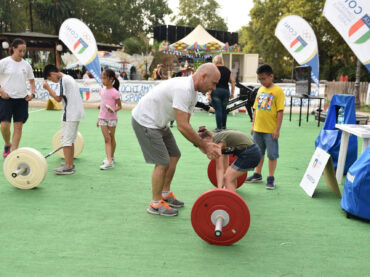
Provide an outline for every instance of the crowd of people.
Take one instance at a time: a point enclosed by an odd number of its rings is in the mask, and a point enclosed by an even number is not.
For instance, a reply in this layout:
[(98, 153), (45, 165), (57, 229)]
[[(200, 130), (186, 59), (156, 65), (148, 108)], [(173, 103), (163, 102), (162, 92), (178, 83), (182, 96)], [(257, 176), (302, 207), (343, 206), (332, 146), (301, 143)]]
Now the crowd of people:
[[(178, 214), (178, 208), (184, 207), (184, 202), (176, 198), (172, 190), (171, 185), (181, 153), (169, 126), (170, 122), (176, 121), (178, 130), (191, 143), (197, 147), (210, 159), (216, 159), (218, 188), (236, 191), (236, 179), (248, 171), (255, 170), (254, 174), (248, 178), (246, 182), (262, 182), (261, 172), (266, 151), (268, 156), (269, 174), (267, 178), (266, 189), (275, 189), (275, 172), (279, 155), (278, 141), (283, 118), (284, 102), (284, 94), (281, 88), (273, 83), (274, 76), (272, 68), (268, 65), (261, 65), (257, 71), (258, 79), (262, 85), (257, 94), (253, 107), (253, 121), (250, 133), (253, 138), (243, 132), (226, 128), (227, 116), (226, 107), (228, 100), (234, 96), (235, 80), (231, 72), (223, 63), (222, 56), (218, 55), (213, 59), (213, 63), (206, 63), (200, 66), (193, 75), (168, 79), (163, 71), (163, 65), (159, 64), (155, 71), (155, 80), (164, 80), (154, 87), (143, 97), (132, 111), (132, 127), (142, 151), (145, 162), (154, 165), (151, 178), (152, 198), (147, 209), (148, 213), (166, 216), (174, 216)], [(26, 51), (26, 43), (20, 39), (15, 39), (11, 46), (11, 56), (0, 60), (0, 111), (1, 131), (4, 142), (4, 159), (12, 151), (17, 150), (22, 134), (22, 128), (28, 118), (28, 104), (35, 96), (35, 83), (32, 68), (23, 58)], [(44, 88), (57, 102), (63, 102), (64, 107), (61, 122), (61, 141), (66, 161), (53, 171), (59, 175), (71, 174), (75, 173), (74, 154), (74, 145), (77, 135), (79, 122), (84, 119), (84, 109), (77, 82), (74, 77), (60, 71), (55, 65), (49, 64), (43, 68)], [(100, 169), (104, 170), (114, 168), (114, 155), (116, 147), (115, 133), (118, 120), (117, 113), (121, 108), (118, 75), (111, 69), (107, 68), (102, 71), (102, 82), (104, 86), (100, 92), (101, 102), (96, 126), (101, 128), (106, 156)], [(203, 126), (196, 131), (189, 122), (198, 101), (198, 92), (208, 96), (215, 111), (217, 128), (213, 131), (208, 130)], [(53, 91), (48, 82), (60, 83), (59, 91)], [(229, 167), (228, 154), (238, 157)], [(30, 93), (27, 92), (26, 82), (30, 83)], [(13, 119), (13, 136), (11, 136), (11, 123)], [(228, 88), (231, 83), (231, 92)]]

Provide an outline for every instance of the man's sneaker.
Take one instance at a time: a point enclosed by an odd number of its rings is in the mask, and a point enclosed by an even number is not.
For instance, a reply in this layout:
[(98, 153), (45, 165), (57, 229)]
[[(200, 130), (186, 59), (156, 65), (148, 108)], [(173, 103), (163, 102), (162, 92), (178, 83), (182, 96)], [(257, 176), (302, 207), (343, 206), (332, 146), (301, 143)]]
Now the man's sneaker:
[(11, 148), (11, 144), (9, 145), (5, 145), (4, 148), (3, 157), (6, 158), (10, 153)]
[(273, 176), (268, 176), (270, 177), (267, 177), (266, 189), (272, 190), (275, 189), (274, 178)]
[(257, 173), (255, 173), (251, 176), (249, 177), (244, 181), (247, 183), (262, 182), (262, 175)]
[(184, 202), (181, 201), (177, 199), (176, 198), (172, 192), (170, 192), (166, 197), (162, 196), (162, 199), (171, 207), (177, 208), (184, 207)]
[(55, 174), (60, 175), (69, 175), (75, 173), (75, 171), (73, 167), (69, 168), (65, 167), (67, 166), (63, 166), (59, 168), (55, 168), (54, 170)]
[(109, 169), (114, 168), (114, 162), (112, 161), (111, 163), (107, 162), (100, 166), (100, 168), (101, 170), (105, 170)]
[[(107, 156), (102, 162), (103, 164), (108, 163), (108, 161)], [(113, 163), (115, 162), (114, 156), (112, 159)]]
[(178, 213), (177, 209), (171, 208), (165, 201), (161, 200), (158, 205), (154, 205), (153, 202), (151, 202), (149, 208), (148, 206), (147, 212), (151, 214), (158, 214), (164, 216), (177, 216), (178, 214)]
[[(65, 162), (61, 162), (60, 165), (61, 167), (65, 167)], [(72, 167), (73, 170), (75, 170), (75, 164), (73, 164)]]

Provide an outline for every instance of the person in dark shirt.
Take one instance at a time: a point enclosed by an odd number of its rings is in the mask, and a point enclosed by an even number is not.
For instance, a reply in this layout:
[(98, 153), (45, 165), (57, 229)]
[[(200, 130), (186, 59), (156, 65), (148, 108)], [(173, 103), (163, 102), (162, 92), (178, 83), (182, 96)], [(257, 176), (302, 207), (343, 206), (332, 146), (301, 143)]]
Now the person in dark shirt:
[[(217, 184), (219, 188), (225, 188), (235, 192), (237, 187), (237, 178), (249, 171), (253, 170), (258, 164), (261, 158), (261, 153), (259, 148), (252, 139), (246, 134), (237, 130), (224, 130), (215, 133), (205, 128), (205, 126), (199, 126), (198, 134), (202, 140), (209, 143), (211, 142), (215, 143), (221, 147), (223, 155), (215, 159), (216, 163), (216, 172)], [(229, 154), (237, 155), (237, 159), (229, 166)]]
[(165, 75), (164, 69), (164, 65), (162, 64), (158, 64), (156, 69), (155, 76), (155, 80), (163, 80), (168, 79)]
[[(227, 113), (226, 109), (229, 99), (234, 97), (235, 85), (235, 80), (231, 72), (224, 64), (223, 60), (222, 55), (218, 55), (213, 58), (213, 62), (217, 67), (221, 74), (220, 80), (216, 87), (216, 90), (212, 91), (211, 95), (212, 101), (212, 106), (214, 107), (216, 115), (216, 119), (217, 129), (221, 130), (222, 129), (226, 129)], [(230, 94), (229, 87), (229, 83), (231, 83), (231, 92)]]

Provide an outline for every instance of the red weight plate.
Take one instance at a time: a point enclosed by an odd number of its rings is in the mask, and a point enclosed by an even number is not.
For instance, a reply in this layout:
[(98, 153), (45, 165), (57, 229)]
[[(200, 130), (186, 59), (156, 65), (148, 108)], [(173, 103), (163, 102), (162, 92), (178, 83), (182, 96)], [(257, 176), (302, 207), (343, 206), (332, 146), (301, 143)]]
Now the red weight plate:
[[(246, 202), (237, 194), (229, 190), (221, 189), (212, 189), (202, 194), (194, 203), (191, 214), (191, 222), (194, 229), (198, 236), (209, 243), (219, 245), (230, 245), (238, 241), (247, 233), (250, 223), (250, 213)], [(216, 210), (223, 210), (227, 212), (229, 216), (229, 222), (222, 230), (222, 234), (219, 238), (214, 234), (215, 226), (211, 220), (211, 215)]]
[[(217, 187), (216, 168), (216, 164), (215, 160), (211, 160), (208, 166), (208, 170), (207, 171), (209, 179), (214, 186)], [(247, 173), (246, 173), (237, 178), (237, 187), (238, 188), (243, 185), (247, 177)], [(235, 161), (237, 157), (231, 154), (229, 156), (229, 165), (230, 165)]]

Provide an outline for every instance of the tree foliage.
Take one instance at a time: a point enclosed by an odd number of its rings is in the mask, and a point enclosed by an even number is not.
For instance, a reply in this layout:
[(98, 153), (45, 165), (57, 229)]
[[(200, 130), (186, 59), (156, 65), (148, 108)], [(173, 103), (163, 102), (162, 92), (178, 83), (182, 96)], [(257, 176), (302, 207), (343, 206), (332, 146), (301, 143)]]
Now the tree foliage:
[(292, 69), (292, 63), (293, 59), (289, 53), (274, 34), (276, 26), (281, 19), (288, 15), (298, 15), (305, 19), (312, 27), (317, 37), (319, 51), (320, 69), (320, 79), (332, 80), (337, 78), (340, 73), (341, 68), (352, 68), (353, 73), (355, 70), (356, 62), (356, 58), (346, 43), (326, 18), (322, 15), (325, 2), (325, 0), (297, 0), (293, 1), (287, 0), (253, 0), (254, 6), (250, 12), (251, 20), (247, 26), (242, 27), (239, 31), (239, 41), (244, 51), (258, 53), (264, 62), (272, 64), (278, 78), (290, 78)]
[(61, 23), (66, 19), (70, 17), (78, 18), (85, 22), (90, 28), (94, 34), (97, 41), (109, 43), (119, 43), (130, 37), (136, 37), (142, 35), (148, 35), (152, 30), (155, 25), (164, 24), (164, 17), (171, 13), (166, 0), (0, 0), (0, 32), (23, 32), (30, 27), (29, 10), (29, 3), (32, 2), (33, 12), (33, 31), (54, 34), (58, 34)]
[[(73, 5), (73, 1), (65, 0), (55, 0), (51, 1), (47, 0), (34, 0), (34, 5), (33, 3), (35, 14), (37, 14), (43, 23), (48, 24), (52, 29), (52, 33), (57, 34), (59, 33), (59, 29), (64, 20), (73, 16), (74, 14)], [(33, 0), (28, 0), (31, 1)]]
[(209, 29), (220, 30), (227, 31), (227, 26), (223, 18), (218, 15), (219, 4), (214, 0), (207, 0), (203, 1), (193, 0), (179, 0), (179, 12), (177, 16), (172, 17), (172, 21), (176, 21), (176, 25), (180, 25), (196, 27), (200, 23), (204, 28)]

